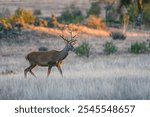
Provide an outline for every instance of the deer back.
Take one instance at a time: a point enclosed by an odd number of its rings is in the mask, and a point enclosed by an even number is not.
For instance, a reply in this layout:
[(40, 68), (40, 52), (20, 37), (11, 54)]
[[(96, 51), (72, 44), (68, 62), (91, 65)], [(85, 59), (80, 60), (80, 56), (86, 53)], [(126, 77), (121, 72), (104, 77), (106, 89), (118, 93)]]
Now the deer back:
[(44, 65), (42, 66), (46, 65), (45, 66), (49, 64), (47, 63), (55, 63), (57, 61), (58, 57), (58, 55), (59, 51), (53, 50), (52, 51), (42, 52), (32, 52), (27, 55), (26, 58), (31, 64)]

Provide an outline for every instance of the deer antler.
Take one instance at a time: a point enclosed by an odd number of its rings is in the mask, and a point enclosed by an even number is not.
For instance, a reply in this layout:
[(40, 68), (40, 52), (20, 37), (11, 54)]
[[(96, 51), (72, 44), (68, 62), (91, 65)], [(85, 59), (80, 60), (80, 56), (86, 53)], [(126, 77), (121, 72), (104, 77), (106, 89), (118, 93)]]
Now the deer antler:
[(73, 32), (76, 31), (72, 29), (74, 28), (68, 27), (71, 26), (73, 25), (69, 25), (69, 26), (67, 26), (68, 32), (69, 32), (71, 36), (71, 40), (68, 42), (71, 43), (71, 44), (76, 42), (78, 40), (73, 39), (78, 35), (73, 35)]
[(69, 43), (68, 37), (67, 39), (64, 35), (62, 35), (64, 34), (63, 30), (66, 29), (67, 25), (63, 26), (65, 27), (62, 27), (61, 33), (63, 33), (60, 35), (59, 35), (62, 39), (68, 43)]
[(69, 40), (64, 37), (63, 35), (59, 35), (62, 39), (68, 43), (69, 43)]
[(78, 35), (73, 35), (73, 28), (72, 28), (68, 25), (66, 25), (62, 28), (68, 31), (67, 32), (71, 35), (70, 41), (67, 37), (66, 39), (64, 35), (63, 36), (64, 33), (62, 29), (62, 35), (59, 35), (62, 39), (68, 43), (75, 45), (72, 43), (74, 43), (78, 40), (73, 39)]

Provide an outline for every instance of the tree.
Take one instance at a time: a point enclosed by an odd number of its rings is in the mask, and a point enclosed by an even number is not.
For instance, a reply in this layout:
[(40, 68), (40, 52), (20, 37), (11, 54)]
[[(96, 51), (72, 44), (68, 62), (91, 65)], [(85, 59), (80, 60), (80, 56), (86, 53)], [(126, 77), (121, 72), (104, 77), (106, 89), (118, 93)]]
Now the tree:
[[(143, 9), (144, 11), (144, 5), (143, 7), (144, 2), (148, 2), (144, 0), (120, 0), (119, 6), (117, 10), (117, 11), (120, 15), (121, 8), (124, 6), (127, 8), (129, 5), (132, 6), (133, 10), (132, 8), (133, 11), (131, 12), (134, 14), (130, 14), (132, 17), (133, 21), (135, 24), (135, 26), (137, 26), (141, 27), (142, 21)], [(137, 6), (137, 13), (135, 16), (134, 11)]]

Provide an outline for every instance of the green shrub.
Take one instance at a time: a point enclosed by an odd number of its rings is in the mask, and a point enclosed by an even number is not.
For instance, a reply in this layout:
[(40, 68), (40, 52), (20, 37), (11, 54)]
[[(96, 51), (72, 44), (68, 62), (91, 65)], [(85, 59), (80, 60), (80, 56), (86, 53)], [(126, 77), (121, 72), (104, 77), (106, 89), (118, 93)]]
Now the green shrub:
[(148, 42), (147, 47), (147, 51), (150, 52), (150, 42)]
[(115, 24), (121, 24), (121, 21), (119, 20), (120, 21), (116, 20), (116, 12), (115, 14), (116, 11), (112, 5), (108, 4), (108, 6), (107, 4), (105, 8), (106, 12), (106, 17), (105, 21), (107, 25), (112, 27), (114, 23)]
[(144, 11), (143, 16), (144, 22), (146, 25), (147, 27), (147, 25), (150, 26), (150, 2), (144, 5)]
[[(128, 9), (129, 21), (131, 23), (133, 23), (135, 19), (135, 13), (136, 15), (135, 11), (135, 7), (134, 9), (133, 5), (129, 5), (127, 11)], [(136, 8), (136, 10), (137, 10), (137, 9)]]
[(107, 42), (103, 45), (104, 49), (104, 51), (103, 49), (104, 53), (108, 54), (112, 54), (116, 52), (117, 52), (117, 47), (111, 42)]
[(142, 42), (144, 43), (139, 43), (137, 42), (130, 45), (132, 46), (129, 48), (129, 52), (132, 53), (139, 54), (143, 53), (147, 53), (149, 51), (150, 45), (150, 43), (148, 46), (147, 43)]
[(101, 10), (99, 3), (100, 2), (92, 2), (91, 5), (90, 9), (88, 10), (87, 15), (88, 16), (92, 15), (99, 16), (100, 12), (100, 8)]
[(40, 26), (40, 19), (36, 18), (34, 22), (35, 27), (36, 26)]
[(113, 32), (109, 35), (111, 36), (113, 40), (125, 40), (126, 38), (126, 37), (123, 33), (119, 32)]
[(33, 14), (37, 16), (37, 15), (41, 15), (42, 13), (40, 9), (35, 9), (33, 13)]
[(84, 19), (83, 15), (82, 14), (81, 10), (73, 5), (71, 5), (71, 6), (67, 8), (62, 12), (60, 17), (58, 17), (58, 21), (62, 23), (68, 24), (71, 23), (82, 23)]
[(78, 56), (82, 57), (80, 56), (83, 56), (89, 57), (90, 48), (89, 43), (85, 42), (82, 43), (82, 44), (75, 48), (75, 52)]

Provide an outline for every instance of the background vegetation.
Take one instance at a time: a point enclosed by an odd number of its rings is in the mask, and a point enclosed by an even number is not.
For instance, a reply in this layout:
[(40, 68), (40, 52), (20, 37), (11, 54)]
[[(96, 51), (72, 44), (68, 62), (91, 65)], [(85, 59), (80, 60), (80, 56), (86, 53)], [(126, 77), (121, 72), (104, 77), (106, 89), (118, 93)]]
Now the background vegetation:
[(108, 41), (103, 45), (104, 47), (104, 53), (108, 54), (112, 54), (116, 52), (117, 52), (117, 47), (115, 46), (116, 45), (111, 42), (108, 42)]
[(75, 48), (75, 52), (78, 56), (82, 57), (83, 56), (89, 57), (90, 51), (90, 47), (89, 43), (85, 42), (82, 43), (82, 44)]

